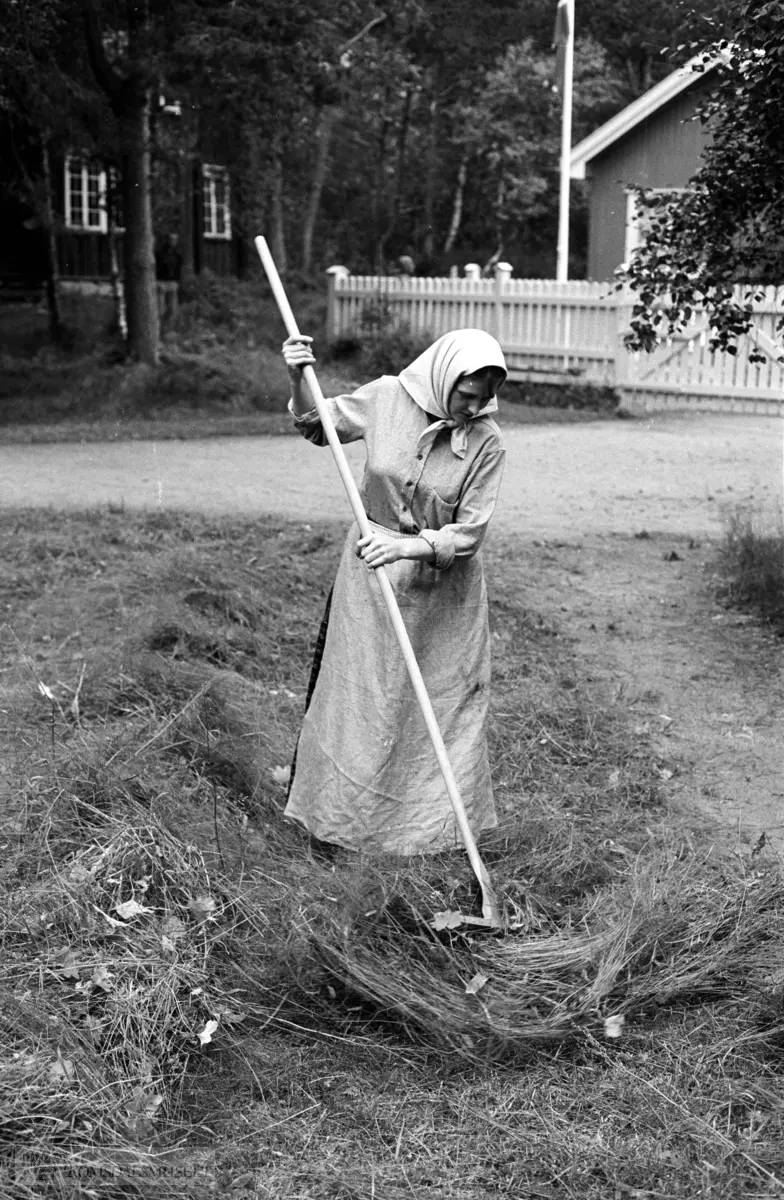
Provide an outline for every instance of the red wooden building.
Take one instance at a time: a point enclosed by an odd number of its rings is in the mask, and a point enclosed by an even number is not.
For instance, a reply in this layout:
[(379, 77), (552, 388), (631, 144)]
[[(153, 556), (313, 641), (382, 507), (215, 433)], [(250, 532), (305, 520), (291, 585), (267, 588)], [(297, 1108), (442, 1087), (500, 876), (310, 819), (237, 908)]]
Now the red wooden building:
[(616, 268), (627, 259), (642, 234), (636, 219), (634, 188), (639, 186), (670, 192), (685, 190), (698, 167), (710, 135), (705, 125), (696, 118), (696, 110), (710, 88), (712, 67), (705, 71), (694, 70), (701, 55), (668, 76), (575, 146), (571, 155), (571, 178), (588, 180), (589, 218), (587, 278), (595, 280), (611, 279)]

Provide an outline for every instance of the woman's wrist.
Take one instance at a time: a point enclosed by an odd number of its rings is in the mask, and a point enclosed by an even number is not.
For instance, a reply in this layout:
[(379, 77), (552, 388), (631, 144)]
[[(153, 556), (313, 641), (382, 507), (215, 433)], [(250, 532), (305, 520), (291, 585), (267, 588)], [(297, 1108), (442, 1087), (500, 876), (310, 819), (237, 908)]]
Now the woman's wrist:
[(425, 538), (419, 537), (410, 539), (406, 539), (403, 544), (404, 548), (404, 557), (412, 560), (433, 562), (435, 559), (435, 554), (432, 546)]

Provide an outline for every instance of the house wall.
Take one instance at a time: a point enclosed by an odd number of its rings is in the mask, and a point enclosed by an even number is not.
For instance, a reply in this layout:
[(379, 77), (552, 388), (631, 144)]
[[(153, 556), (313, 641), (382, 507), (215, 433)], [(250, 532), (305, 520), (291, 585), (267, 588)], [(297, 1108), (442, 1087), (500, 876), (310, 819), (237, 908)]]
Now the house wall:
[(684, 187), (695, 172), (709, 137), (705, 127), (699, 120), (693, 120), (697, 106), (707, 91), (704, 81), (700, 80), (587, 164), (589, 191), (588, 279), (607, 280), (623, 260), (627, 209), (627, 186), (636, 185), (657, 188)]

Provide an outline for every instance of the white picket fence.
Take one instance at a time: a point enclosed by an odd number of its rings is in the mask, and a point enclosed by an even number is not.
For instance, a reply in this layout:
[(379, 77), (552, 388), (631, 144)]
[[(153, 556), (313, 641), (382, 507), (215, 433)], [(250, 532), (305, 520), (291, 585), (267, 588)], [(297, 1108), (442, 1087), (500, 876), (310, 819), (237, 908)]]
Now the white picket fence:
[[(617, 387), (624, 401), (647, 409), (680, 408), (750, 411), (784, 415), (784, 340), (775, 328), (784, 310), (784, 288), (765, 287), (762, 299), (754, 303), (754, 333), (740, 342), (737, 355), (709, 351), (706, 320), (697, 314), (689, 329), (662, 344), (652, 354), (630, 353), (622, 341), (630, 319), (631, 298), (603, 282), (512, 279), (510, 269), (501, 263), (493, 279), (352, 276), (337, 267), (329, 271), (328, 334), (331, 343), (346, 336), (367, 335), (391, 325), (406, 325), (415, 334), (435, 337), (452, 329), (474, 327), (493, 333), (502, 345), (512, 379), (578, 380)], [(761, 364), (749, 360), (754, 351), (765, 358)]]

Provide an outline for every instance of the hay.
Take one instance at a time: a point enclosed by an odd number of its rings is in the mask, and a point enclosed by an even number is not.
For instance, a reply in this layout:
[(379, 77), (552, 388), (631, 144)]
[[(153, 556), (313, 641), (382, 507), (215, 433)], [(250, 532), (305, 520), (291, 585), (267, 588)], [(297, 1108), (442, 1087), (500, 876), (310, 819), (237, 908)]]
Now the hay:
[[(356, 894), (346, 896), (336, 910), (306, 913), (302, 926), (312, 960), (346, 1001), (362, 1001), (368, 1014), (398, 1028), (414, 1041), (471, 1059), (510, 1059), (537, 1045), (603, 1035), (607, 1017), (635, 1018), (667, 1006), (749, 995), (755, 971), (760, 979), (769, 974), (784, 942), (784, 883), (778, 870), (751, 875), (689, 856), (685, 861), (660, 854), (635, 864), (627, 879), (599, 892), (586, 904), (566, 914), (559, 929), (534, 936), (518, 927), (501, 936), (477, 929), (434, 930), (432, 916), (443, 894), (418, 882), (413, 872), (402, 872), (386, 890), (380, 907), (356, 914)], [(520, 905), (507, 896), (507, 910), (521, 914)]]
[[(261, 943), (268, 930), (261, 911), (208, 865), (203, 851), (175, 834), (163, 819), (141, 806), (105, 778), (102, 807), (91, 805), (75, 792), (60, 791), (24, 831), (25, 844), (16, 886), (6, 898), (2, 936), (7, 979), (0, 1039), (0, 1144), (13, 1186), (3, 1190), (9, 1196), (71, 1195), (76, 1177), (110, 1175), (115, 1196), (123, 1194), (121, 1179), (131, 1179), (138, 1195), (173, 1196), (202, 1194), (188, 1171), (172, 1170), (166, 1148), (176, 1144), (181, 1113), (180, 1092), (190, 1061), (212, 1043), (230, 1047), (241, 1024), (267, 1019), (271, 1007), (241, 991), (227, 963)], [(27, 877), (25, 864), (49, 860), (47, 868)], [(157, 1133), (165, 1122), (168, 1137), (162, 1142)], [(121, 800), (122, 817), (112, 813)]]

